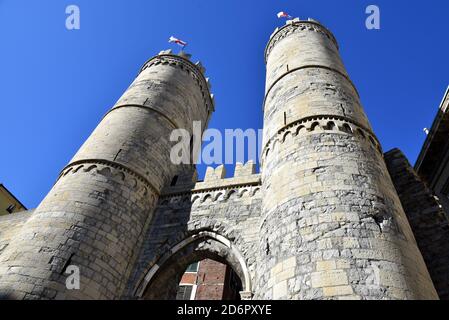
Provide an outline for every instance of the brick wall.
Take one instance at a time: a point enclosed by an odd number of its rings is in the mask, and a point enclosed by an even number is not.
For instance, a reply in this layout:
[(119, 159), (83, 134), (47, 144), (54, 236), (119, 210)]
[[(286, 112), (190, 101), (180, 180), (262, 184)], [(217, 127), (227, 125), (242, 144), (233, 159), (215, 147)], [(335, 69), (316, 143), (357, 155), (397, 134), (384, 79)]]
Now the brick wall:
[(197, 284), (197, 290), (195, 300), (222, 300), (224, 297), (224, 289), (227, 282), (226, 282), (229, 271), (226, 269), (230, 268), (226, 265), (225, 265), (210, 259), (206, 259), (200, 262), (198, 273)]

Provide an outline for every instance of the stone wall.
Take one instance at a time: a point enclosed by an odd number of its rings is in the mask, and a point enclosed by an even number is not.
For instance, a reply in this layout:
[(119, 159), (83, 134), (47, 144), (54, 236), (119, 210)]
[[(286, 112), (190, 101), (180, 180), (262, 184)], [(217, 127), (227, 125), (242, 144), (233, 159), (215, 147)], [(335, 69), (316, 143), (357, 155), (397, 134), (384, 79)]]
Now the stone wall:
[(348, 76), (339, 56), (337, 43), (331, 33), (317, 22), (294, 19), (273, 34), (266, 48), (267, 76), (264, 110), (264, 139), (262, 153), (262, 218), (260, 223), (258, 261), (255, 298), (263, 299), (436, 299), (436, 293), (387, 170), (379, 143), (373, 132), (361, 105), (357, 91)]
[(18, 233), (25, 222), (31, 217), (33, 210), (24, 211), (6, 215), (0, 216), (0, 255), (9, 244), (14, 235)]
[[(0, 297), (8, 299), (114, 299), (121, 296), (131, 272), (145, 233), (161, 191), (184, 166), (175, 165), (170, 158), (172, 144), (169, 138), (174, 129), (183, 129), (192, 134), (192, 121), (200, 121), (205, 127), (214, 108), (208, 81), (203, 75), (204, 69), (200, 63), (193, 64), (187, 55), (174, 55), (169, 51), (165, 51), (147, 61), (132, 84), (115, 105), (105, 116), (71, 161), (62, 171), (56, 183), (31, 217), (11, 240), (0, 256)], [(67, 290), (65, 270), (70, 264), (80, 268), (80, 290)], [(27, 286), (16, 286), (20, 282)]]
[(447, 216), (438, 200), (424, 182), (419, 177), (402, 152), (398, 148), (385, 153), (385, 158), (389, 171), (405, 212), (436, 289), (441, 299), (449, 300), (449, 222)]
[(258, 235), (258, 226), (260, 219), (260, 176), (254, 173), (255, 166), (252, 162), (245, 165), (237, 165), (234, 177), (225, 179), (224, 167), (208, 168), (204, 182), (190, 183), (180, 181), (178, 185), (166, 188), (161, 197), (154, 215), (154, 219), (146, 235), (139, 259), (130, 281), (127, 294), (129, 298), (173, 298), (180, 277), (190, 263), (207, 258), (229, 264), (241, 279), (244, 291), (252, 291), (251, 285), (255, 278)]

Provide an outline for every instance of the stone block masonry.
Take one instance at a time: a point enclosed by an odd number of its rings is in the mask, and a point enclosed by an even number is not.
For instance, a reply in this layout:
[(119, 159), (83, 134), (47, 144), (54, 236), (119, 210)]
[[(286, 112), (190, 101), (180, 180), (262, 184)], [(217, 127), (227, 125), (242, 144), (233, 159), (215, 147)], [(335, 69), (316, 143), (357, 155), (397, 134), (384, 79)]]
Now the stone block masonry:
[[(55, 185), (30, 218), (13, 238), (0, 256), (0, 297), (7, 299), (115, 299), (121, 297), (133, 267), (140, 246), (162, 189), (183, 167), (173, 165), (170, 160), (171, 145), (169, 139), (172, 129), (183, 128), (192, 133), (192, 123), (197, 120), (206, 125), (213, 110), (213, 103), (201, 64), (193, 64), (186, 55), (174, 55), (169, 52), (162, 53), (146, 62), (135, 80), (116, 104), (106, 115), (61, 174)], [(80, 267), (81, 282), (79, 290), (66, 290), (64, 270), (69, 264)], [(25, 282), (28, 286), (17, 286)]]
[[(0, 299), (174, 299), (184, 270), (192, 262), (208, 259), (227, 264), (240, 279), (234, 279), (242, 299), (361, 299), (431, 299), (448, 298), (448, 223), (436, 201), (399, 152), (387, 152), (385, 163), (381, 147), (362, 108), (356, 87), (351, 81), (340, 58), (337, 41), (330, 31), (316, 21), (293, 19), (272, 34), (265, 52), (267, 71), (264, 105), (264, 130), (260, 173), (255, 173), (255, 163), (237, 164), (233, 177), (227, 177), (224, 166), (207, 169), (204, 181), (198, 181), (194, 165), (175, 165), (170, 160), (170, 135), (174, 129), (185, 129), (192, 135), (194, 121), (200, 121), (205, 129), (215, 106), (202, 63), (192, 63), (187, 54), (164, 51), (146, 62), (129, 88), (105, 117), (62, 172), (52, 189), (33, 213), (0, 217)], [(80, 290), (67, 290), (65, 271), (70, 264), (80, 268)]]
[[(339, 56), (337, 43), (331, 33), (321, 25), (313, 21), (302, 21), (295, 19), (273, 34), (266, 48), (267, 76), (264, 110), (264, 136), (262, 160), (262, 211), (259, 234), (259, 247), (256, 283), (256, 298), (263, 299), (436, 299), (437, 295), (385, 165), (380, 146), (363, 111), (355, 86), (350, 80)], [(284, 270), (286, 263), (292, 266)]]
[(445, 300), (449, 299), (449, 222), (442, 206), (432, 192), (420, 178), (417, 174), (404, 155), (400, 150), (395, 149), (385, 153), (385, 158), (387, 166), (414, 234), (418, 245), (422, 253), (432, 279), (440, 298)]
[[(225, 167), (208, 168), (205, 181), (192, 183), (192, 179), (186, 179), (164, 189), (155, 212), (152, 224), (148, 230), (133, 273), (128, 284), (127, 298), (162, 299), (174, 299), (180, 278), (187, 266), (193, 262), (207, 258), (229, 265), (239, 277), (243, 287), (242, 298), (251, 298), (256, 270), (258, 230), (261, 208), (260, 175), (254, 173), (254, 165), (251, 161), (245, 165), (237, 165), (233, 178), (225, 178)], [(189, 177), (196, 176), (192, 172)]]

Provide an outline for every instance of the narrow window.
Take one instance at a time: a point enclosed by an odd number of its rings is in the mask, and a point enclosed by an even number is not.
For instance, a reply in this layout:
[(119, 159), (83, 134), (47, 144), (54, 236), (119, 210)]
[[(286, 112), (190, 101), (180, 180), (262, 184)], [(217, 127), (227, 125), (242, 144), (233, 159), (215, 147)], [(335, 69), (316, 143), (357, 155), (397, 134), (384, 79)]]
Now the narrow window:
[(192, 291), (193, 287), (192, 285), (180, 285), (177, 293), (176, 300), (191, 300)]
[(197, 272), (199, 267), (199, 262), (195, 262), (195, 263), (190, 264), (187, 268), (185, 272)]
[(12, 204), (8, 206), (6, 210), (8, 213), (12, 214), (16, 206), (13, 204)]
[(172, 180), (170, 184), (170, 186), (175, 186), (178, 180), (178, 176), (176, 175), (175, 175)]
[(194, 151), (193, 140), (194, 138), (193, 133), (190, 139), (190, 164), (193, 164), (194, 162)]

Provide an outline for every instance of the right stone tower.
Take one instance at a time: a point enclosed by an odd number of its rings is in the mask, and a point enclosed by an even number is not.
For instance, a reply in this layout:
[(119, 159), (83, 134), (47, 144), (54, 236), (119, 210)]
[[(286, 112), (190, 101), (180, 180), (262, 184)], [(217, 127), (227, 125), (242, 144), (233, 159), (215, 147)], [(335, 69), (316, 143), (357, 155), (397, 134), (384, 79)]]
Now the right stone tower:
[(266, 48), (265, 57), (267, 66), (266, 89), (264, 104), (264, 137), (262, 155), (263, 211), (260, 227), (259, 262), (256, 279), (256, 299), (438, 299), (437, 295), (387, 170), (380, 145), (362, 108), (356, 88), (349, 78), (339, 55), (338, 45), (333, 35), (319, 23), (313, 20), (303, 21), (295, 18), (273, 33)]

